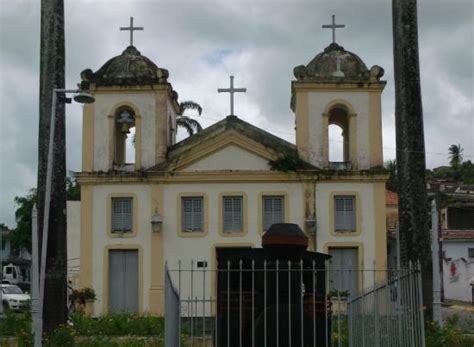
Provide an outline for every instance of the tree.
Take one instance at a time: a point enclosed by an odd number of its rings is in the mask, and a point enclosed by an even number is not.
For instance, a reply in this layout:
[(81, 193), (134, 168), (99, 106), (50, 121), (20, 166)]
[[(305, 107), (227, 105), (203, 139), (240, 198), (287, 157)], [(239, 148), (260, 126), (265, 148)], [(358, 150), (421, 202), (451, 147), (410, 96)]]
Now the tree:
[(432, 311), (432, 263), (428, 215), (427, 196), (425, 175), (426, 171), (422, 105), (420, 79), (417, 20), (417, 0), (392, 0), (395, 94), (395, 104), (397, 163), (397, 170), (399, 182), (399, 224), (401, 240), (400, 244), (402, 265), (407, 266), (409, 262), (420, 262), (422, 270), (422, 281), (423, 303), (427, 310), (427, 318), (431, 317)]
[(389, 160), (385, 163), (385, 167), (389, 172), (389, 177), (386, 183), (386, 188), (391, 191), (398, 193), (398, 184), (397, 165), (396, 160)]
[(80, 186), (77, 181), (75, 177), (72, 175), (68, 175), (66, 178), (66, 188), (67, 200), (80, 201), (81, 197), (81, 191)]
[(177, 127), (183, 127), (191, 137), (195, 132), (198, 132), (202, 130), (202, 127), (198, 121), (188, 116), (185, 116), (184, 113), (187, 110), (196, 110), (200, 116), (202, 112), (202, 107), (194, 101), (182, 101), (179, 106), (179, 112), (176, 118), (176, 123)]
[(460, 144), (457, 145), (453, 144), (449, 147), (449, 151), (450, 165), (452, 167), (459, 167), (462, 162), (463, 158), (463, 154), (462, 156), (463, 150), (464, 150)]
[(25, 249), (31, 253), (32, 242), (31, 238), (32, 226), (32, 210), (33, 206), (37, 203), (37, 190), (33, 188), (29, 190), (26, 196), (18, 197), (18, 196), (13, 199), (17, 208), (15, 212), (15, 216), (17, 224), (17, 227), (13, 230), (12, 235), (12, 243), (14, 248), (19, 249)]

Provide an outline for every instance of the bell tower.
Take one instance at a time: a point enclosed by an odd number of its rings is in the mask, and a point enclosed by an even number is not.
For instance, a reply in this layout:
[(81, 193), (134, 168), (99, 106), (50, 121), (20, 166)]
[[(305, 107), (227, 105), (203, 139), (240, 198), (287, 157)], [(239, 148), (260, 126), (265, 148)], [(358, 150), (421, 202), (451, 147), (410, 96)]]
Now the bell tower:
[[(297, 80), (292, 81), (291, 109), (295, 112), (296, 121), (296, 144), (301, 157), (312, 164), (322, 169), (365, 170), (383, 166), (382, 145), (381, 104), (381, 94), (387, 82), (379, 80), (383, 75), (384, 71), (380, 66), (374, 66), (369, 70), (361, 59), (355, 54), (346, 50), (334, 41), (306, 65), (301, 65), (294, 68), (294, 75)], [(342, 141), (343, 161), (331, 162), (329, 158), (329, 149), (333, 144), (329, 139), (329, 125), (337, 125), (342, 130)]]
[(133, 17), (130, 26), (122, 29), (130, 31), (130, 44), (121, 54), (107, 61), (101, 68), (94, 72), (90, 69), (86, 69), (81, 73), (82, 87), (88, 89), (94, 96), (97, 102), (84, 107), (83, 128), (83, 146), (82, 171), (87, 172), (109, 171), (113, 170), (124, 171), (131, 171), (147, 169), (161, 162), (165, 159), (167, 148), (176, 142), (176, 115), (179, 109), (178, 100), (178, 95), (168, 81), (169, 74), (167, 70), (159, 67), (147, 57), (143, 56), (133, 44), (133, 31), (144, 29), (133, 25)]

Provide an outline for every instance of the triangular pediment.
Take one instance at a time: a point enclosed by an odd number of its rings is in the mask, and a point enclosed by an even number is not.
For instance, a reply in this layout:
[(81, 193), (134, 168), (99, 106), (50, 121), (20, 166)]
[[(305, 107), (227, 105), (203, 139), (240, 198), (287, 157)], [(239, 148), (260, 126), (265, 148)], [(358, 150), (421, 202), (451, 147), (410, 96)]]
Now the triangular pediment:
[(169, 149), (166, 161), (149, 170), (152, 171), (181, 171), (185, 172), (206, 171), (263, 171), (270, 170), (269, 161), (287, 155), (295, 155), (296, 147), (292, 144), (233, 116), (225, 119), (173, 146)]

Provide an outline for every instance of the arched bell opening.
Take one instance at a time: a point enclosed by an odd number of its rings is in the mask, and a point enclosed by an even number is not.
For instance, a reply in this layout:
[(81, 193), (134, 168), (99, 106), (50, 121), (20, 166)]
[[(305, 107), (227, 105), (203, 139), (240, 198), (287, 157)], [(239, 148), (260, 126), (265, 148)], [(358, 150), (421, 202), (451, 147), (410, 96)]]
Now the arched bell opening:
[(118, 166), (122, 166), (126, 164), (132, 164), (135, 162), (136, 150), (136, 116), (133, 110), (128, 107), (121, 107), (116, 111), (114, 126), (115, 124), (114, 145), (114, 164)]

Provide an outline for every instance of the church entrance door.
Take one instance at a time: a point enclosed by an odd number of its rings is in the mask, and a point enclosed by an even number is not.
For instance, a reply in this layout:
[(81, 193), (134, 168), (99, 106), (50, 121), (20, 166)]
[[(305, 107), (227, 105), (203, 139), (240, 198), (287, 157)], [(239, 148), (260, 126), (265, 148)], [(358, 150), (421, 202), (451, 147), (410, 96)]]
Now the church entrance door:
[(138, 250), (109, 250), (109, 312), (124, 312), (138, 313), (138, 308)]
[(357, 248), (329, 248), (329, 253), (332, 257), (329, 261), (329, 290), (345, 291), (349, 291), (351, 295), (357, 295), (357, 288), (358, 268), (357, 263), (358, 259)]

